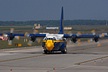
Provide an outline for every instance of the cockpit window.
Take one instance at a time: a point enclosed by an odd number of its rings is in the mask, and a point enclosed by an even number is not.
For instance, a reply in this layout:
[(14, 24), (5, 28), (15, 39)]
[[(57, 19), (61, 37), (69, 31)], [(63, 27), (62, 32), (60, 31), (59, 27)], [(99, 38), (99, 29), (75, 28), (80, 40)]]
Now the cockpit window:
[(51, 38), (49, 38), (45, 37), (44, 40), (56, 40), (56, 38), (55, 37)]
[(53, 40), (53, 38), (47, 38), (47, 40)]

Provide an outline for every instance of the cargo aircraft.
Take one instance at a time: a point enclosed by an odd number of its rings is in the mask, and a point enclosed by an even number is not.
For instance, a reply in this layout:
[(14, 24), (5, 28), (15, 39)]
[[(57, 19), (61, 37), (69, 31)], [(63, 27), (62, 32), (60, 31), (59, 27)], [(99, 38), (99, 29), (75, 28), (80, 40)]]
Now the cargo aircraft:
[(13, 29), (9, 32), (11, 33), (1, 34), (0, 35), (2, 35), (8, 37), (8, 44), (11, 45), (12, 44), (12, 40), (16, 37), (17, 38), (19, 36), (25, 36), (30, 37), (30, 39), (28, 43), (28, 45), (32, 45), (32, 41), (33, 42), (37, 39), (35, 38), (42, 37), (43, 37), (42, 45), (43, 49), (43, 52), (46, 54), (51, 53), (57, 51), (59, 51), (64, 54), (67, 53), (67, 47), (66, 49), (67, 44), (66, 39), (69, 38), (75, 43), (79, 40), (77, 39), (84, 38), (91, 38), (96, 42), (98, 43), (99, 39), (100, 38), (104, 37), (108, 37), (108, 35), (106, 34), (101, 33), (103, 34), (97, 34), (94, 32), (91, 34), (64, 34), (63, 25), (63, 8), (62, 6), (61, 12), (61, 16), (59, 30), (58, 34), (42, 34), (38, 33), (26, 34), (19, 34), (13, 33)]

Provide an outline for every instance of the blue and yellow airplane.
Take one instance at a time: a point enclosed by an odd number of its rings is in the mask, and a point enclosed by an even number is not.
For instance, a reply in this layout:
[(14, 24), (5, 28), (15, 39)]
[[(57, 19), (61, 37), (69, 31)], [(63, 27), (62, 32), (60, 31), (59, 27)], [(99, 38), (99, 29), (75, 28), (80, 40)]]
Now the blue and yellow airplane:
[[(100, 41), (99, 40), (99, 38), (106, 37), (108, 37), (108, 35), (103, 33), (101, 34), (95, 34), (95, 32), (92, 33), (94, 34), (64, 34), (63, 25), (63, 8), (62, 6), (61, 13), (60, 25), (58, 34), (40, 34), (38, 33), (34, 34), (36, 33), (32, 34), (19, 34), (13, 33), (13, 31), (12, 29), (10, 33), (5, 33), (7, 34), (3, 35), (8, 37), (9, 45), (13, 44), (12, 43), (12, 41), (15, 37), (20, 36), (26, 36), (31, 38), (29, 42), (28, 41), (28, 45), (29, 45), (33, 44), (31, 43), (35, 41), (37, 37), (44, 37), (42, 43), (43, 51), (45, 54), (54, 52), (55, 51), (62, 51), (60, 52), (64, 54), (67, 53), (67, 48), (66, 47), (67, 45), (66, 38), (71, 38), (71, 42), (72, 40), (75, 44), (79, 38), (91, 38), (96, 42)], [(0, 35), (2, 35), (1, 33)]]

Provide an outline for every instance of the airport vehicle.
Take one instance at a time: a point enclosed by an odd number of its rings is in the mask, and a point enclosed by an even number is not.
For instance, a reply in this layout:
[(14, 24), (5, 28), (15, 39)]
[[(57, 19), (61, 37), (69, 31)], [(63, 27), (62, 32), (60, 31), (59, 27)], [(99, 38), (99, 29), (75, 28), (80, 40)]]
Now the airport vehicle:
[(70, 38), (72, 42), (73, 41), (75, 43), (79, 40), (77, 39), (84, 38), (92, 38), (95, 42), (99, 43), (99, 38), (106, 37), (108, 37), (108, 35), (103, 33), (101, 34), (96, 34), (93, 30), (93, 33), (91, 34), (79, 34), (81, 33), (73, 34), (64, 34), (63, 25), (63, 8), (62, 6), (61, 13), (60, 25), (58, 34), (41, 34), (37, 33), (27, 34), (19, 34), (13, 33), (13, 30), (10, 31), (10, 33), (5, 33), (7, 34), (3, 35), (8, 37), (9, 45), (13, 44), (12, 43), (12, 41), (15, 37), (20, 36), (26, 36), (31, 38), (28, 43), (28, 45), (32, 45), (32, 41), (33, 43), (36, 39), (36, 38), (40, 37), (44, 37), (42, 43), (43, 51), (45, 54), (54, 52), (55, 51), (61, 51), (62, 54), (67, 53), (67, 48), (66, 47), (67, 41), (66, 43), (66, 38)]

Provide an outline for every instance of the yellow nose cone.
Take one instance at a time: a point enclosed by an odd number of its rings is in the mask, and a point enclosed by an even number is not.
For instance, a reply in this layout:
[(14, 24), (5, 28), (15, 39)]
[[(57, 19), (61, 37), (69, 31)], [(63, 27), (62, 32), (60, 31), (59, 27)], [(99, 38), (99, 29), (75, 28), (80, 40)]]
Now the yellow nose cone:
[(46, 49), (50, 51), (54, 48), (54, 42), (53, 44), (52, 40), (47, 40), (46, 45)]

